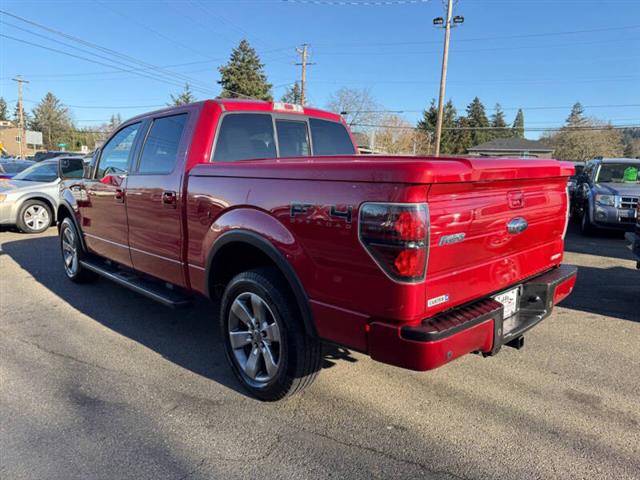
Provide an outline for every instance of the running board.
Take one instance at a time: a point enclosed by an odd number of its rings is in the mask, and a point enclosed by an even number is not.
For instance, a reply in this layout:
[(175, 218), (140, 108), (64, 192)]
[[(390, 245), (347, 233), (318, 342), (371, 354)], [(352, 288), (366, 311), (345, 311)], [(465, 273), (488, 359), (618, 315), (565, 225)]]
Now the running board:
[(126, 271), (104, 262), (88, 260), (81, 260), (80, 264), (85, 268), (116, 283), (169, 307), (175, 308), (179, 308), (187, 306), (191, 304), (190, 298), (178, 291), (167, 288), (164, 284), (143, 278), (132, 272)]

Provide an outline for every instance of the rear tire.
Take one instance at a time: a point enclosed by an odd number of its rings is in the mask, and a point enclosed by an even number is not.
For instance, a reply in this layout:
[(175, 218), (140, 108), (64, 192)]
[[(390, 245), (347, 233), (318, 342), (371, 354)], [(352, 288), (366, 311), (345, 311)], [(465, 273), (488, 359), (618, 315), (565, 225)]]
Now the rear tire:
[(318, 338), (313, 338), (306, 334), (297, 304), (286, 282), (275, 268), (263, 268), (240, 273), (229, 282), (223, 294), (220, 315), (220, 324), (226, 355), (234, 373), (246, 390), (259, 399), (265, 401), (277, 401), (302, 390), (311, 384), (320, 370), (322, 358), (321, 343)]
[(50, 207), (44, 202), (40, 200), (26, 200), (20, 208), (17, 217), (16, 223), (19, 230), (25, 233), (42, 233), (50, 227), (53, 221), (53, 216)]
[(61, 222), (60, 226), (59, 237), (64, 271), (68, 279), (76, 283), (86, 283), (95, 280), (98, 275), (93, 272), (86, 269), (81, 265), (80, 261), (84, 258), (85, 254), (81, 244), (79, 234), (72, 220), (67, 217)]

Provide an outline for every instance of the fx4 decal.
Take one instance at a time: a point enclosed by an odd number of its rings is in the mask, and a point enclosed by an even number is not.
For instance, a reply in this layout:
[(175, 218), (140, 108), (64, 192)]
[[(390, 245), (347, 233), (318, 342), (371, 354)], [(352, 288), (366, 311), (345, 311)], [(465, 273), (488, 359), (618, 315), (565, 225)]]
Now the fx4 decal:
[(342, 228), (343, 227), (347, 229), (351, 228), (353, 207), (349, 205), (317, 205), (306, 203), (301, 203), (293, 202), (290, 206), (290, 218), (292, 222), (300, 223), (315, 224), (323, 226)]

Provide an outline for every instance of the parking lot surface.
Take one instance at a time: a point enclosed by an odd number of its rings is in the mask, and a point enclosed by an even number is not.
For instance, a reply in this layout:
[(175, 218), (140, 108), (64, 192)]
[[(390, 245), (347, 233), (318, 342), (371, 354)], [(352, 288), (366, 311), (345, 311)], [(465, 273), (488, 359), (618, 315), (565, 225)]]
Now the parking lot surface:
[(377, 363), (362, 354), (327, 347), (324, 369), (311, 389), (284, 402), (266, 405), (245, 395), (227, 367), (217, 329), (217, 307), (203, 300), (188, 310), (173, 311), (105, 280), (81, 287), (67, 281), (62, 270), (55, 228), (44, 234), (28, 236), (8, 231), (0, 232), (0, 479), (72, 479), (337, 478), (425, 478), (450, 479), (535, 478), (640, 478), (640, 275), (620, 235), (584, 238), (570, 231), (565, 261), (580, 266), (575, 292), (546, 320), (527, 335), (523, 351), (506, 348), (493, 359), (469, 355), (433, 372), (416, 373)]

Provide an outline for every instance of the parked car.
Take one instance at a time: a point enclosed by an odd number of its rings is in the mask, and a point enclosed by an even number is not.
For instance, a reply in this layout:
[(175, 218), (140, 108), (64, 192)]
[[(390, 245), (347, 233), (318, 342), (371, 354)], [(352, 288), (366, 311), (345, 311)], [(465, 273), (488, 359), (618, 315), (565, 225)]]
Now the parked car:
[(61, 157), (33, 164), (10, 179), (0, 183), (0, 225), (15, 225), (24, 233), (36, 233), (44, 231), (55, 222), (57, 210), (59, 203), (59, 185), (62, 178), (82, 177), (84, 165), (80, 157)]
[(569, 178), (567, 187), (570, 203), (570, 212), (572, 216), (574, 212), (575, 200), (575, 191), (578, 181), (578, 179), (583, 172), (585, 166), (585, 162), (577, 161), (573, 162), (575, 169), (575, 173)]
[(633, 230), (636, 219), (636, 210), (640, 197), (640, 160), (623, 158), (597, 158), (586, 163), (584, 171), (579, 177), (575, 192), (575, 210), (581, 223), (582, 234), (589, 235), (600, 229), (617, 230)]
[(225, 352), (233, 371), (244, 387), (261, 400), (278, 400), (309, 385), (321, 368), (323, 340), (365, 353), (378, 361), (420, 371), (434, 369), (472, 351), (494, 356), (505, 345), (521, 348), (524, 333), (549, 315), (553, 307), (573, 290), (577, 268), (562, 264), (568, 209), (566, 187), (573, 165), (551, 160), (437, 158), (357, 155), (349, 130), (339, 115), (288, 104), (218, 99), (162, 110), (133, 118), (121, 125), (95, 156), (85, 178), (63, 181), (58, 212), (62, 265), (69, 280), (83, 283), (98, 274), (170, 306), (183, 306), (194, 294), (220, 298), (220, 326)]
[(640, 202), (636, 209), (636, 221), (635, 228), (633, 232), (627, 232), (625, 235), (629, 247), (636, 259), (637, 259), (636, 268), (640, 269)]
[(45, 160), (63, 156), (68, 157), (82, 156), (84, 154), (79, 154), (71, 152), (61, 151), (42, 151), (40, 152), (36, 152), (33, 157), (33, 161), (40, 162)]
[(0, 159), (0, 179), (9, 179), (19, 173), (23, 170), (34, 164), (34, 162), (25, 160), (21, 160), (16, 158), (11, 158), (5, 157)]

